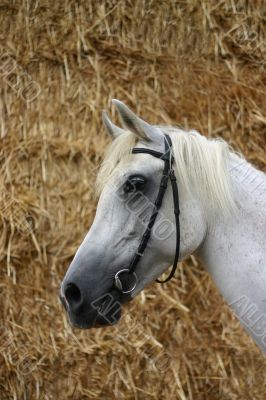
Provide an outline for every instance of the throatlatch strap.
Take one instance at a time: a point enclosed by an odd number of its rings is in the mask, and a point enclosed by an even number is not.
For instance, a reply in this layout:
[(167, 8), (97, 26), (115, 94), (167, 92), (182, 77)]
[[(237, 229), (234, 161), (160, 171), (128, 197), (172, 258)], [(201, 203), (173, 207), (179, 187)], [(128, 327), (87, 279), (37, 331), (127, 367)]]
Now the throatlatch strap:
[(168, 282), (174, 275), (177, 268), (178, 261), (179, 257), (180, 247), (180, 230), (179, 213), (180, 215), (179, 205), (178, 186), (177, 186), (175, 174), (173, 168), (170, 172), (170, 177), (172, 188), (173, 197), (174, 209), (175, 218), (176, 230), (176, 243), (175, 256), (171, 272), (165, 280), (162, 280), (156, 279), (156, 283), (157, 282), (162, 284)]

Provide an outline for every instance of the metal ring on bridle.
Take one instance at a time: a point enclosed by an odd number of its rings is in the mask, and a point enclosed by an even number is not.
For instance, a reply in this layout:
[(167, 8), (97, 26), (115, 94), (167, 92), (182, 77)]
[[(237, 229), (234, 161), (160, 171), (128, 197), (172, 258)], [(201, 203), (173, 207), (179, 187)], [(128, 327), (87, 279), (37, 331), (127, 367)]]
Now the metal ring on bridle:
[[(117, 289), (121, 291), (121, 292), (125, 294), (130, 293), (136, 288), (137, 282), (137, 276), (135, 272), (130, 272), (130, 270), (128, 269), (122, 269), (116, 273), (115, 278), (115, 285)], [(132, 286), (133, 287), (128, 290), (123, 290), (123, 286), (121, 281), (119, 277), (119, 274), (127, 272), (134, 276), (135, 280), (135, 281)]]

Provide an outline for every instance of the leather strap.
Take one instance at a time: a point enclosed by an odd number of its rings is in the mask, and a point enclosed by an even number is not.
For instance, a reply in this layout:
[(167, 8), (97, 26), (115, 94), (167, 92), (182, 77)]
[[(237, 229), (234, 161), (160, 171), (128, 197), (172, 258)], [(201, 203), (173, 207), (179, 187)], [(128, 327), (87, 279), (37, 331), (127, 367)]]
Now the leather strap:
[(173, 197), (174, 209), (175, 218), (176, 230), (176, 243), (175, 256), (171, 272), (165, 280), (162, 280), (156, 279), (156, 283), (157, 282), (162, 284), (168, 282), (174, 275), (177, 268), (179, 256), (180, 248), (180, 224), (179, 217), (180, 213), (179, 204), (178, 187), (176, 182), (176, 178), (174, 172), (174, 170), (170, 170), (170, 177), (172, 188)]
[(171, 182), (173, 196), (176, 230), (176, 248), (174, 261), (172, 269), (168, 277), (164, 280), (155, 280), (159, 283), (166, 283), (173, 277), (176, 270), (179, 257), (180, 242), (179, 205), (178, 187), (177, 186), (175, 174), (172, 165), (173, 160), (171, 152), (172, 146), (171, 138), (167, 135), (165, 135), (165, 152), (163, 153), (153, 150), (145, 148), (133, 148), (132, 153), (135, 154), (145, 153), (164, 160), (164, 168), (156, 200), (155, 201), (153, 211), (146, 229), (143, 235), (138, 248), (129, 266), (129, 273), (133, 273), (140, 259), (143, 255), (151, 235), (151, 232), (155, 222), (166, 191), (169, 178)]
[(154, 156), (154, 157), (163, 159), (165, 153), (162, 153), (151, 149), (143, 148), (133, 148), (132, 151), (133, 154), (137, 154), (144, 153)]

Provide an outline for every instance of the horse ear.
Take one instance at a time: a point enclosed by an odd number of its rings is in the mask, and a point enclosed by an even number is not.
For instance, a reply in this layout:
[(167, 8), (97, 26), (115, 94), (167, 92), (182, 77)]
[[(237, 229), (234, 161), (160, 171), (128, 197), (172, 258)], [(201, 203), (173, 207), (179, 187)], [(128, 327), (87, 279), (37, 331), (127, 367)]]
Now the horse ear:
[(153, 126), (148, 124), (143, 120), (138, 117), (122, 102), (116, 99), (113, 99), (112, 102), (116, 107), (119, 113), (122, 122), (126, 129), (127, 129), (136, 135), (140, 139), (147, 141), (154, 141), (158, 140), (158, 137), (161, 136), (160, 130)]
[(124, 133), (124, 130), (115, 125), (109, 118), (105, 110), (103, 110), (102, 113), (102, 120), (108, 133), (110, 134), (113, 139), (115, 139), (119, 136)]

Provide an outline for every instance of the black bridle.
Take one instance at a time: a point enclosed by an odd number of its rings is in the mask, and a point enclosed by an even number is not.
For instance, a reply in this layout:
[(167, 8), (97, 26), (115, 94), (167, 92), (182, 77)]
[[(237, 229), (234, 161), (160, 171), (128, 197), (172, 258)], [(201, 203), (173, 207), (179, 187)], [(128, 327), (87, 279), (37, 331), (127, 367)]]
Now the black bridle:
[(180, 212), (179, 207), (179, 202), (178, 189), (174, 170), (172, 165), (174, 161), (171, 150), (172, 150), (172, 143), (171, 139), (168, 135), (164, 135), (165, 152), (163, 153), (151, 149), (143, 148), (133, 148), (132, 153), (137, 154), (143, 153), (151, 155), (164, 161), (164, 167), (157, 197), (153, 206), (153, 211), (146, 229), (142, 237), (137, 250), (128, 268), (118, 271), (115, 276), (115, 286), (121, 293), (130, 293), (135, 289), (137, 280), (135, 272), (135, 268), (143, 255), (151, 235), (152, 229), (154, 225), (164, 197), (167, 189), (168, 181), (170, 179), (172, 188), (173, 198), (176, 229), (176, 245), (175, 256), (171, 272), (165, 280), (155, 280), (159, 283), (166, 283), (173, 277), (176, 270), (179, 257), (180, 245), (180, 229), (179, 216)]

